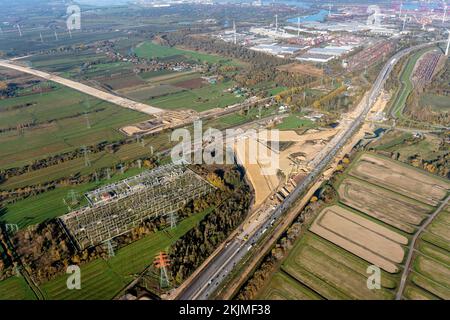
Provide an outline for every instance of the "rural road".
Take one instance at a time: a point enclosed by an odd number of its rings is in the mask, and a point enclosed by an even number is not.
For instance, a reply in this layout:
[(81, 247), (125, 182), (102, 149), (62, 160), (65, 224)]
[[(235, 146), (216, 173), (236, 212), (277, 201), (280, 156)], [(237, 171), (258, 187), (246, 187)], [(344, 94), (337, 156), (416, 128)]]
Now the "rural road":
[(422, 226), (418, 229), (413, 238), (409, 246), (409, 250), (406, 262), (403, 271), (398, 291), (396, 295), (396, 300), (402, 300), (404, 290), (406, 283), (407, 278), (409, 274), (410, 269), (414, 254), (414, 249), (416, 245), (417, 241), (419, 237), (436, 217), (444, 208), (450, 200), (450, 195), (448, 195), (441, 203), (437, 209), (430, 215)]
[(15, 64), (7, 60), (0, 60), (0, 67), (6, 68), (29, 74), (51, 81), (55, 82), (78, 91), (119, 106), (152, 115), (158, 114), (164, 112), (164, 110), (157, 108), (138, 102), (125, 98), (114, 95), (86, 85), (84, 84), (67, 79), (45, 72)]
[(361, 112), (345, 130), (336, 143), (324, 157), (318, 161), (317, 165), (310, 173), (302, 183), (298, 185), (282, 204), (277, 207), (260, 225), (253, 234), (246, 240), (234, 239), (225, 247), (215, 254), (215, 255), (209, 263), (200, 268), (204, 268), (191, 279), (187, 279), (191, 283), (175, 298), (181, 300), (203, 300), (208, 299), (215, 290), (219, 287), (222, 282), (229, 274), (236, 264), (244, 258), (254, 245), (263, 235), (291, 206), (308, 188), (310, 184), (316, 180), (322, 172), (334, 158), (341, 148), (352, 136), (365, 119), (380, 93), (393, 68), (400, 58), (413, 51), (432, 44), (428, 43), (402, 50), (389, 59), (378, 76), (368, 96), (366, 105)]

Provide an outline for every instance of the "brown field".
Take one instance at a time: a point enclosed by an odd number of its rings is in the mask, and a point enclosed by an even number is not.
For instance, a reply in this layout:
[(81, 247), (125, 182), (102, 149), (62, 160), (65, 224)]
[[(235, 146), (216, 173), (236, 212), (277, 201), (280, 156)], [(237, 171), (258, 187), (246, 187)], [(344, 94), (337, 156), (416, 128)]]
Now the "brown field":
[(203, 79), (199, 78), (193, 78), (195, 79), (191, 79), (179, 82), (174, 84), (174, 86), (179, 87), (186, 89), (195, 89), (200, 88), (206, 85), (207, 83)]
[(426, 205), (398, 195), (386, 190), (353, 178), (347, 178), (340, 185), (338, 191), (341, 202), (351, 207), (367, 214), (392, 226), (409, 233), (413, 233), (418, 225), (420, 225), (430, 212), (432, 208)]
[(113, 89), (114, 90), (119, 90), (132, 87), (140, 86), (145, 84), (145, 83), (142, 79), (137, 76), (133, 74), (131, 75), (127, 75), (110, 78), (105, 78), (102, 82)]
[(402, 263), (404, 256), (404, 251), (401, 245), (407, 244), (409, 239), (388, 229), (374, 222), (368, 220), (348, 210), (338, 206), (333, 206), (323, 210), (313, 224), (309, 230), (320, 236), (369, 262), (373, 263), (388, 272), (393, 273), (397, 272), (398, 268), (395, 263)]
[(367, 275), (366, 270), (368, 263), (346, 252), (335, 252), (333, 244), (330, 244), (321, 239), (315, 240), (315, 236), (309, 237), (306, 242), (296, 247), (283, 265), (282, 269), (303, 284), (328, 299), (392, 299), (393, 294), (385, 285), (391, 288), (396, 286), (388, 279), (382, 278), (382, 286), (381, 290), (371, 290), (367, 288)]
[(450, 187), (450, 183), (413, 168), (408, 168), (407, 166), (387, 158), (366, 154), (364, 154), (350, 172), (351, 175), (401, 194), (413, 199), (435, 206), (445, 197)]
[(287, 72), (294, 73), (309, 75), (315, 77), (319, 77), (323, 75), (323, 70), (315, 67), (311, 65), (297, 63), (293, 63), (291, 64), (283, 65), (278, 67), (277, 69), (281, 71)]

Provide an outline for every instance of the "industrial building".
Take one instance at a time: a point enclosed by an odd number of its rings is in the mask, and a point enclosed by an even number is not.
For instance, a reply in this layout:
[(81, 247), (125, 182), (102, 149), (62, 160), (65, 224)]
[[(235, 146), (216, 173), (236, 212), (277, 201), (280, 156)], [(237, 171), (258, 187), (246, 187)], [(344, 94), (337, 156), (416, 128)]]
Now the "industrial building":
[(143, 173), (138, 175), (87, 193), (86, 197), (90, 205), (58, 218), (73, 241), (80, 250), (107, 242), (118, 236), (126, 233), (140, 225), (143, 221), (161, 216), (166, 216), (175, 213), (190, 201), (214, 191), (214, 187), (201, 177), (185, 166), (169, 164)]
[(329, 46), (321, 48), (314, 48), (310, 49), (304, 54), (296, 58), (297, 60), (302, 61), (306, 61), (322, 63), (326, 63), (334, 59), (350, 52), (354, 49), (354, 46), (349, 45), (347, 46)]
[(271, 43), (273, 44), (260, 44), (249, 48), (252, 50), (269, 54), (281, 57), (284, 57), (294, 55), (299, 53), (303, 50), (308, 48), (307, 47), (303, 47), (291, 46), (280, 45), (276, 43)]

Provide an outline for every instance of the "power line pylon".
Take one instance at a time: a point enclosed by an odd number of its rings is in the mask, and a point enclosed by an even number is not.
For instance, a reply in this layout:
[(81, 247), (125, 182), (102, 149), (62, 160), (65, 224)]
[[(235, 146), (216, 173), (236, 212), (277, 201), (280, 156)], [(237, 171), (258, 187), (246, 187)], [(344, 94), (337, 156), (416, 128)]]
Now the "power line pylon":
[(85, 167), (90, 167), (91, 165), (91, 163), (88, 156), (88, 150), (86, 146), (83, 146), (84, 159), (85, 163)]
[(176, 228), (178, 219), (178, 217), (176, 213), (177, 212), (172, 212), (171, 214), (170, 212), (169, 220), (170, 218), (171, 229), (172, 229)]
[(109, 241), (106, 241), (107, 248), (108, 250), (108, 254), (109, 258), (111, 258), (115, 256), (115, 252), (113, 246), (111, 242), (111, 240), (107, 240)]
[(167, 272), (167, 268), (170, 264), (170, 262), (169, 258), (166, 253), (161, 251), (155, 258), (154, 263), (155, 267), (160, 270), (160, 289), (166, 288), (170, 286), (170, 283)]

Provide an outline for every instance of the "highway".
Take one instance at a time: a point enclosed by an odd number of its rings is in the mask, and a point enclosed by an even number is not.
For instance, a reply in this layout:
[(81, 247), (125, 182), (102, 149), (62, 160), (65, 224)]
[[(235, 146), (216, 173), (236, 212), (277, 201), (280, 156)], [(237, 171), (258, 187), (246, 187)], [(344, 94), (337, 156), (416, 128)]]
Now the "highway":
[(315, 180), (319, 178), (321, 173), (331, 162), (335, 158), (339, 151), (350, 139), (364, 121), (380, 93), (393, 68), (400, 58), (415, 50), (417, 50), (433, 44), (429, 43), (402, 50), (389, 59), (379, 74), (367, 98), (366, 105), (361, 112), (345, 130), (340, 139), (335, 145), (330, 148), (330, 152), (317, 162), (317, 166), (313, 169), (302, 183), (298, 185), (289, 195), (282, 204), (273, 210), (272, 214), (268, 216), (247, 240), (238, 238), (231, 241), (219, 252), (210, 261), (192, 280), (190, 285), (176, 297), (180, 300), (205, 300), (209, 298), (236, 265), (240, 261), (249, 253), (256, 242), (261, 239), (262, 235), (281, 217), (308, 188)]
[(26, 67), (18, 65), (6, 60), (0, 60), (0, 67), (11, 69), (36, 76), (47, 80), (52, 81), (102, 100), (109, 102), (122, 107), (153, 115), (164, 112), (164, 110), (157, 108), (138, 102), (125, 98), (114, 95), (86, 85), (84, 84), (60, 77), (56, 75)]

